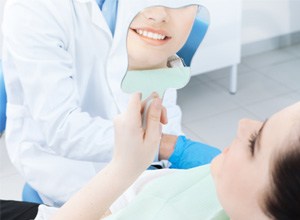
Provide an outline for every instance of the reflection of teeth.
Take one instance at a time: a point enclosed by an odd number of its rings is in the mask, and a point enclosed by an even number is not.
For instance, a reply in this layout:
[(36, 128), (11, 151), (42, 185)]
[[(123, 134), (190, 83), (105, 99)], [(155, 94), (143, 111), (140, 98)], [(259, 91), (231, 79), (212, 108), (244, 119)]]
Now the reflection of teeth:
[(163, 35), (156, 33), (146, 31), (138, 29), (137, 28), (136, 33), (139, 33), (137, 34), (141, 35), (145, 37), (151, 38), (157, 40), (164, 40), (166, 37), (167, 36)]

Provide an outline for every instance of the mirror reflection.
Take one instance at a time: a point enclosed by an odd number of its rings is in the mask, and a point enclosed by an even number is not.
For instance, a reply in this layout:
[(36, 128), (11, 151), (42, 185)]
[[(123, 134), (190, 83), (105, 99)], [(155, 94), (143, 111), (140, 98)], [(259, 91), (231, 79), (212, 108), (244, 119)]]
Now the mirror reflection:
[(147, 8), (140, 12), (132, 21), (128, 30), (127, 42), (128, 60), (128, 71), (122, 82), (122, 90), (128, 93), (142, 92), (144, 99), (154, 91), (158, 92), (161, 97), (162, 97), (166, 89), (171, 88), (179, 89), (185, 86), (188, 82), (190, 78), (190, 65), (192, 58), (200, 44), (207, 30), (208, 24), (207, 25), (208, 18), (200, 11), (205, 11), (197, 5), (190, 5), (182, 8), (170, 8), (158, 6)]

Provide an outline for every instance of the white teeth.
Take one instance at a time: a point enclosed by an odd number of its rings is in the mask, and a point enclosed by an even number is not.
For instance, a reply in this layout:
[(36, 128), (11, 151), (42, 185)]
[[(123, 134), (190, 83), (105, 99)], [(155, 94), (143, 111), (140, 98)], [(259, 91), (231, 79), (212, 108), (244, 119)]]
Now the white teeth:
[(148, 32), (147, 36), (150, 38), (154, 38), (154, 33)]
[(156, 33), (146, 31), (138, 29), (137, 28), (136, 33), (140, 34), (138, 35), (142, 35), (142, 36), (157, 40), (162, 40), (166, 38), (166, 37), (167, 36)]

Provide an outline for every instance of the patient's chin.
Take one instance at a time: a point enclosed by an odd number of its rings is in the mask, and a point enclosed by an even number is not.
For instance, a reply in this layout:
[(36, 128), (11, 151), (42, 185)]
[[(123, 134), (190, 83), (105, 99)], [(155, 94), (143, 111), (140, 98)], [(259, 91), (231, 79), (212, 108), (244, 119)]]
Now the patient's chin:
[(222, 154), (219, 155), (212, 160), (211, 165), (211, 174), (214, 180), (215, 182), (217, 177), (218, 175), (218, 174), (220, 171), (220, 166), (222, 158)]

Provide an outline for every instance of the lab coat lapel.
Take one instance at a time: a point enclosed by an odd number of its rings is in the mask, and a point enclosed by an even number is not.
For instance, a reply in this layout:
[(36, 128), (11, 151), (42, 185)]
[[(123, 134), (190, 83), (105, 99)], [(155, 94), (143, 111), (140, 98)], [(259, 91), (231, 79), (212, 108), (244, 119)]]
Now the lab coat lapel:
[(92, 12), (91, 13), (92, 19), (92, 23), (99, 28), (104, 30), (107, 34), (111, 36), (112, 39), (112, 34), (110, 29), (102, 13), (100, 13), (100, 10), (98, 5), (95, 0), (91, 2), (92, 8), (91, 7)]
[(91, 18), (91, 22), (99, 29), (103, 30), (104, 31), (112, 38), (112, 34), (108, 25), (104, 17), (100, 11), (100, 9), (96, 1), (97, 0), (74, 0), (81, 3), (84, 3), (89, 4), (89, 10)]
[(127, 71), (128, 62), (127, 43), (127, 34), (129, 26), (132, 20), (137, 13), (135, 10), (129, 10), (132, 6), (128, 0), (119, 0), (117, 18), (115, 31), (114, 38), (112, 46), (107, 64), (107, 73), (106, 71), (108, 83), (110, 87), (115, 101), (117, 105), (120, 112), (124, 111), (127, 107), (129, 98), (129, 95), (123, 92), (121, 88), (121, 82)]

